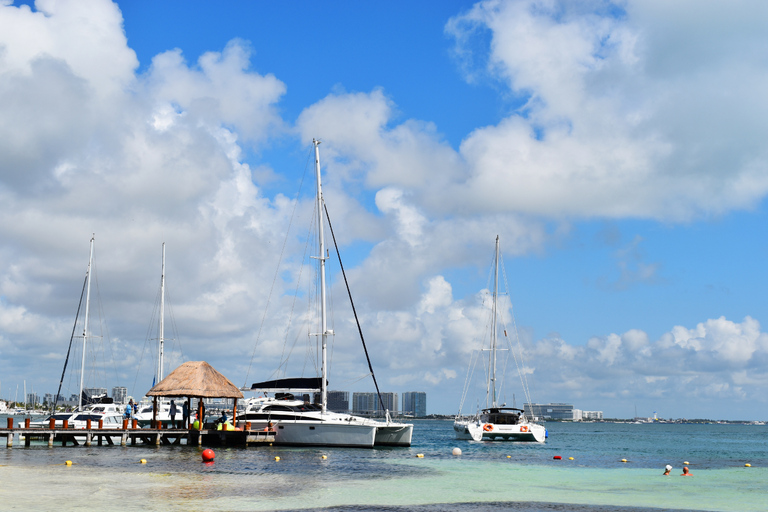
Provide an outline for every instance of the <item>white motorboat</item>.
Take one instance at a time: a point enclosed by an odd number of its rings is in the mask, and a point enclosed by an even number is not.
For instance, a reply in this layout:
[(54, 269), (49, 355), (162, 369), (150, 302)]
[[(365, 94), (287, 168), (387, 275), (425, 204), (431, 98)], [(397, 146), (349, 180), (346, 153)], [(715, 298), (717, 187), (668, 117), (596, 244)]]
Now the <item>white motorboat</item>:
[[(459, 413), (455, 419), (453, 428), (458, 439), (481, 441), (522, 441), (543, 443), (547, 436), (545, 427), (533, 421), (533, 418), (527, 417), (523, 409), (510, 408), (498, 403), (497, 384), (497, 351), (500, 350), (497, 345), (498, 317), (498, 290), (500, 254), (499, 247), (499, 236), (496, 240), (494, 267), (494, 280), (490, 323), (490, 348), (483, 350), (489, 354), (486, 387), (486, 407), (472, 416), (462, 416), (461, 410), (471, 382), (471, 378), (467, 379)], [(523, 372), (519, 372), (523, 389), (530, 402), (526, 377)], [(469, 377), (473, 365), (471, 361)], [(506, 329), (502, 330), (506, 337)]]
[[(311, 378), (281, 379), (253, 384), (249, 390), (275, 394), (272, 398), (265, 396), (245, 400), (237, 416), (237, 421), (250, 421), (254, 429), (275, 429), (275, 444), (298, 445), (364, 447), (383, 446), (411, 446), (413, 424), (392, 421), (386, 410), (386, 420), (382, 421), (341, 413), (332, 412), (327, 409), (327, 337), (335, 333), (327, 327), (326, 310), (326, 283), (325, 268), (327, 256), (324, 238), (324, 222), (327, 212), (324, 208), (319, 157), (319, 141), (313, 140), (317, 192), (316, 197), (318, 240), (319, 244), (317, 260), (320, 285), (321, 360), (321, 378)], [(320, 392), (320, 403), (315, 404), (295, 399), (293, 392)], [(378, 386), (371, 371), (378, 393)]]

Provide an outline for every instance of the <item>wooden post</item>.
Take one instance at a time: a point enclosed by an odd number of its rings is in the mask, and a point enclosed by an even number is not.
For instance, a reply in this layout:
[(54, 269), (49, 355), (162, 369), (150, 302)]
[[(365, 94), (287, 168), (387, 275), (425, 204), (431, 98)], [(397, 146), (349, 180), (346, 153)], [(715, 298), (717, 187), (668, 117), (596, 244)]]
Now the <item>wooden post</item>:
[(55, 430), (55, 420), (52, 416), (49, 420), (49, 428), (53, 430), (54, 428)]
[(14, 427), (13, 422), (14, 424), (13, 418), (9, 417), (8, 419), (7, 417), (7, 428), (9, 429), (13, 429)]
[(123, 428), (124, 430), (128, 429), (128, 424), (129, 420), (127, 419), (123, 419)]
[(134, 429), (138, 428), (138, 420), (134, 418), (132, 421), (132, 428)]
[(103, 429), (103, 419), (100, 419), (98, 423), (98, 429)]
[(158, 407), (158, 398), (159, 397), (155, 396), (153, 402), (153, 418), (152, 427), (156, 427)]
[(90, 429), (86, 434), (86, 446), (89, 447), (91, 446), (92, 442), (92, 435), (90, 431)]
[(30, 427), (30, 422), (31, 420), (28, 416), (25, 420), (24, 424), (26, 429), (29, 429)]
[(86, 421), (86, 428), (87, 430), (91, 430), (92, 426), (92, 421), (89, 417)]
[[(123, 432), (121, 438), (121, 446), (126, 446), (127, 442), (127, 438), (128, 436), (127, 432)], [(127, 420), (124, 421), (127, 423)]]
[(52, 431), (49, 435), (48, 440), (48, 446), (49, 448), (53, 447), (54, 435), (54, 434)]
[(203, 428), (203, 420), (204, 422), (203, 413), (203, 405), (202, 396), (199, 400), (198, 407), (198, 421), (199, 425), (198, 430), (202, 430)]
[(66, 420), (63, 420), (63, 427), (64, 429), (68, 429), (69, 427), (68, 423), (68, 419), (64, 419)]
[(234, 426), (237, 427), (237, 418), (236, 420), (237, 414), (237, 398), (234, 398), (233, 413), (232, 419), (233, 423)]

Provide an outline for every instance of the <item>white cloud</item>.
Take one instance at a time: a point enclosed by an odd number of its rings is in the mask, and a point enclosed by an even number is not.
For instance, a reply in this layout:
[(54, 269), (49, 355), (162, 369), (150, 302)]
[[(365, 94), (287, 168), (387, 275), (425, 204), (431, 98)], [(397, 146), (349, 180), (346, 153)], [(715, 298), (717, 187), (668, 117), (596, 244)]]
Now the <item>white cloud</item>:
[(515, 210), (550, 216), (562, 215), (654, 218), (678, 220), (753, 206), (768, 190), (768, 153), (755, 134), (766, 132), (766, 103), (764, 95), (768, 74), (760, 63), (765, 37), (755, 27), (768, 18), (762, 2), (740, 2), (740, 7), (709, 2), (671, 6), (665, 2), (629, 2), (613, 5), (602, 2), (561, 2), (554, 0), (483, 1), (448, 23), (447, 32), (456, 38), (459, 54), (467, 56), (474, 36), (488, 30), (491, 34), (490, 55), (485, 73), (498, 78), (513, 92), (528, 98), (525, 107), (499, 124), (476, 130), (462, 144), (461, 152), (472, 172), (463, 186), (468, 206), (479, 209), (491, 201), (500, 206), (504, 195)]

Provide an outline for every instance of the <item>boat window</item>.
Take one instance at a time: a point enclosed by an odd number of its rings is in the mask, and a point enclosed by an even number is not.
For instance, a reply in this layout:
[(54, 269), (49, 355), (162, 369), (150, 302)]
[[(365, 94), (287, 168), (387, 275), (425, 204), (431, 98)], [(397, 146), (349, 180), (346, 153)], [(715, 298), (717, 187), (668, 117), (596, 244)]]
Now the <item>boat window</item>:
[(280, 405), (271, 405), (264, 408), (264, 411), (284, 411), (293, 412), (294, 408), (286, 406)]

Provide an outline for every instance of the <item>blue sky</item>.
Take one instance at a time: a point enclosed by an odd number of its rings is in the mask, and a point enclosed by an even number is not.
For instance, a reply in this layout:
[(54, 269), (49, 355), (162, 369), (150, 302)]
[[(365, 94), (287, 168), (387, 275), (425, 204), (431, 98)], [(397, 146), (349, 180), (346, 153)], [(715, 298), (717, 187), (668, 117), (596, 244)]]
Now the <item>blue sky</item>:
[[(382, 388), (394, 391), (427, 390), (430, 412), (456, 413), (470, 353), (483, 341), (481, 290), (485, 287), (495, 236), (499, 235), (534, 402), (564, 402), (619, 418), (658, 411), (661, 416), (765, 420), (768, 350), (764, 299), (768, 171), (765, 49), (768, 8), (761, 2), (526, 1), (304, 4), (284, 2), (49, 1), (0, 3), (0, 290), (0, 398), (25, 380), (38, 393), (52, 392), (62, 365), (86, 263), (88, 239), (96, 232), (99, 286), (109, 336), (106, 360), (91, 370), (93, 386), (125, 385), (139, 397), (152, 365), (147, 337), (161, 242), (167, 242), (169, 282), (182, 351), (170, 361), (206, 359), (238, 384), (270, 377), (279, 364), (304, 237), (300, 232), (288, 239), (280, 281), (268, 295), (313, 137), (320, 138), (326, 197)], [(368, 391), (358, 342), (350, 330), (337, 270), (332, 270), (336, 327), (332, 388)], [(294, 226), (307, 226), (312, 189), (306, 181)], [(291, 373), (309, 372), (303, 347)]]

